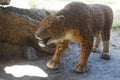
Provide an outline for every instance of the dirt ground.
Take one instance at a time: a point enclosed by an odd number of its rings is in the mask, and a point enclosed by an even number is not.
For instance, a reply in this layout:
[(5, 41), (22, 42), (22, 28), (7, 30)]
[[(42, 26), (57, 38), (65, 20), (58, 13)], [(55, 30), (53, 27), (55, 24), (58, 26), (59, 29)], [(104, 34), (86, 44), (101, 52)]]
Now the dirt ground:
[[(117, 30), (112, 30), (111, 36), (110, 49), (110, 53), (111, 59), (109, 60), (104, 60), (100, 58), (102, 50), (102, 43), (101, 45), (98, 53), (91, 53), (90, 58), (89, 56), (88, 66), (88, 70), (87, 72), (83, 74), (77, 73), (72, 70), (75, 64), (78, 60), (80, 55), (79, 54), (79, 48), (78, 44), (71, 44), (68, 49), (67, 48), (66, 54), (63, 55), (62, 62), (60, 68), (61, 69), (55, 70), (51, 70), (46, 67), (46, 65), (45, 65), (48, 60), (51, 59), (52, 55), (51, 56), (47, 56), (39, 59), (39, 60), (34, 61), (18, 60), (12, 60), (8, 62), (4, 63), (1, 63), (0, 68), (0, 80), (120, 80), (120, 68), (119, 70), (120, 64), (120, 41), (119, 43), (120, 37), (120, 29), (115, 29)], [(6, 73), (7, 68), (5, 67), (11, 67), (16, 65), (23, 66), (27, 65), (32, 66), (36, 66), (38, 68), (43, 70), (44, 72), (43, 74), (42, 72), (34, 73), (32, 70), (34, 67), (28, 71), (27, 72), (32, 73), (35, 75), (30, 75), (26, 73), (26, 72), (27, 71), (23, 69), (26, 67), (22, 67), (14, 68), (10, 74), (10, 70), (9, 69)], [(15, 71), (19, 73), (23, 74), (22, 76), (14, 75), (13, 74)], [(26, 74), (24, 74), (25, 72)], [(17, 70), (19, 71), (16, 71)]]

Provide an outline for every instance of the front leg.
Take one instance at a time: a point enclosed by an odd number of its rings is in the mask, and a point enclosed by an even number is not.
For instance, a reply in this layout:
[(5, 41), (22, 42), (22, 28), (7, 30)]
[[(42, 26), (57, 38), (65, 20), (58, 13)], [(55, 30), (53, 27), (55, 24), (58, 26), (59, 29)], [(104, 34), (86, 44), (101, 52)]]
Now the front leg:
[(88, 42), (88, 40), (81, 43), (81, 50), (80, 61), (79, 59), (78, 64), (77, 63), (74, 69), (77, 73), (78, 72), (82, 73), (86, 71), (87, 67), (88, 58), (92, 50), (93, 44), (93, 39), (89, 40)]
[(64, 53), (68, 46), (69, 41), (67, 40), (62, 40), (57, 44), (56, 49), (55, 54), (54, 54), (52, 59), (51, 60), (47, 62), (46, 66), (51, 69), (58, 69), (60, 65), (60, 60), (63, 53)]

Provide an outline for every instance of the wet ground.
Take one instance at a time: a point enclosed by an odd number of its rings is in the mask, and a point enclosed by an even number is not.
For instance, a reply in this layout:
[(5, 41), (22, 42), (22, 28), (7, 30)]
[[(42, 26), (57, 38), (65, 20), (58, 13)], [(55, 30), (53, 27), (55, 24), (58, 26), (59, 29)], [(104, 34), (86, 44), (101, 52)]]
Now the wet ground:
[(79, 48), (78, 44), (71, 44), (67, 50), (66, 54), (64, 56), (63, 54), (62, 62), (60, 68), (61, 69), (55, 70), (51, 70), (46, 67), (46, 63), (50, 58), (51, 60), (52, 54), (51, 56), (47, 56), (39, 59), (39, 60), (34, 61), (18, 60), (12, 60), (6, 63), (0, 65), (0, 80), (120, 80), (120, 45), (120, 29), (115, 29), (117, 30), (112, 30), (111, 36), (110, 49), (110, 53), (111, 59), (109, 60), (104, 60), (99, 57), (101, 57), (102, 47), (102, 43), (101, 45), (98, 53), (91, 53), (91, 54), (89, 58), (88, 65), (88, 70), (87, 72), (83, 74), (77, 73), (72, 70), (75, 65), (76, 64), (78, 60), (80, 55), (79, 54)]

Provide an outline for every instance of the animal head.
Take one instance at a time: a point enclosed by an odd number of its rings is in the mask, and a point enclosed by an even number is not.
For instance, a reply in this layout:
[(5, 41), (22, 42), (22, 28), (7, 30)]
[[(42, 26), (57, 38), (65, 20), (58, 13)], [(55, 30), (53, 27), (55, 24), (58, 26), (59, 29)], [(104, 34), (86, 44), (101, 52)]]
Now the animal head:
[(62, 15), (59, 16), (53, 15), (49, 12), (47, 11), (45, 11), (45, 16), (40, 23), (39, 26), (38, 30), (35, 32), (35, 36), (38, 40), (38, 42), (41, 47), (45, 47), (45, 46), (50, 44), (51, 43), (55, 43), (62, 35), (62, 30), (61, 32), (60, 28), (64, 21), (64, 16)]

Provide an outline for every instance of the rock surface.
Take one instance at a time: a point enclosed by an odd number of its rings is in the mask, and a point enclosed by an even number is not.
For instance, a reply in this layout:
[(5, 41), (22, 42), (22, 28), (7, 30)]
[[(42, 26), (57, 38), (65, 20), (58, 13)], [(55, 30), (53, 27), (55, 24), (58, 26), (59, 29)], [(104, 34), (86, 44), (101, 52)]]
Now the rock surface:
[(37, 54), (34, 48), (29, 46), (24, 46), (23, 49), (24, 58), (28, 60), (33, 61), (38, 59), (38, 56), (35, 54)]
[(11, 0), (0, 0), (0, 5), (9, 5), (9, 4)]
[(12, 57), (12, 58), (15, 57), (23, 57), (23, 52), (22, 50), (24, 46), (28, 46), (33, 47), (36, 51), (38, 56), (42, 57), (47, 54), (44, 53), (53, 54), (54, 52), (55, 45), (51, 45), (45, 48), (42, 48), (39, 46), (38, 45), (37, 39), (35, 39), (34, 34), (36, 30), (37, 30), (39, 26), (36, 25), (41, 21), (41, 20), (44, 16), (43, 15), (44, 11), (42, 10), (35, 10), (21, 9), (13, 7), (0, 7), (0, 55), (3, 56)]

